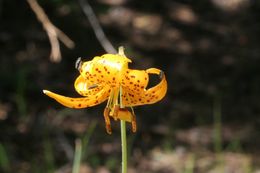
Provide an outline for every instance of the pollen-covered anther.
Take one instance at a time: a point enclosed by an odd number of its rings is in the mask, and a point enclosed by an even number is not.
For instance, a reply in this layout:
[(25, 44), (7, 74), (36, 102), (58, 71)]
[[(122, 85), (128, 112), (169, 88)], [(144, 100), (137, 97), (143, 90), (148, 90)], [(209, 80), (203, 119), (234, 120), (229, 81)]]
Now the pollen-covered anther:
[(132, 132), (134, 132), (134, 134), (137, 130), (136, 116), (133, 112), (132, 114), (132, 118), (131, 122), (132, 128)]
[(108, 134), (112, 134), (111, 125), (109, 115), (109, 111), (110, 111), (108, 107), (105, 107), (103, 115), (104, 115), (105, 122), (106, 128), (106, 130)]

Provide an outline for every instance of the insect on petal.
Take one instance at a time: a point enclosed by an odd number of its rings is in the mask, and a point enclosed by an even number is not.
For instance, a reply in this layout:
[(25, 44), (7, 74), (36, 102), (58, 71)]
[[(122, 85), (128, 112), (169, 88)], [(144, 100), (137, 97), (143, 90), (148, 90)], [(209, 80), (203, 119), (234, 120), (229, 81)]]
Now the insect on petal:
[(97, 84), (96, 83), (92, 84), (81, 75), (75, 80), (75, 81), (74, 85), (75, 89), (80, 95), (85, 96), (94, 95), (102, 90), (103, 86), (100, 86)]

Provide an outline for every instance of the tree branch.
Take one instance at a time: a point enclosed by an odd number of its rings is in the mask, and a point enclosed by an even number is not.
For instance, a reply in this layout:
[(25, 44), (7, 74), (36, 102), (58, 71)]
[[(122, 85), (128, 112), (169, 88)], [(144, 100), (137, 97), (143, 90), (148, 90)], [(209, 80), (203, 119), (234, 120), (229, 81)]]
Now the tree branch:
[(116, 50), (106, 36), (102, 28), (99, 23), (97, 18), (92, 8), (89, 4), (87, 0), (79, 0), (80, 5), (84, 13), (88, 19), (91, 25), (98, 40), (106, 52), (116, 54), (117, 52)]
[(38, 20), (42, 23), (43, 27), (45, 30), (48, 36), (51, 46), (51, 50), (50, 57), (51, 61), (55, 62), (59, 62), (61, 60), (61, 56), (59, 40), (67, 47), (71, 49), (74, 48), (75, 45), (73, 41), (63, 32), (51, 23), (51, 22), (46, 14), (42, 8), (38, 3), (36, 0), (27, 0), (28, 3), (33, 11), (36, 15)]

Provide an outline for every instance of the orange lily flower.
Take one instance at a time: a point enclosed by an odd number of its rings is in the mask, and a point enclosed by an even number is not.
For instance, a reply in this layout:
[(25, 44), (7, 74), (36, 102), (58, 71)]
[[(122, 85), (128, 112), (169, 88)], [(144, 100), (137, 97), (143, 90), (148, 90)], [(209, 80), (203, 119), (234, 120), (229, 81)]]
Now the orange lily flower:
[[(80, 74), (75, 81), (74, 86), (77, 92), (84, 97), (78, 98), (73, 98), (60, 95), (47, 90), (43, 90), (44, 93), (58, 102), (67, 107), (76, 109), (89, 107), (97, 105), (107, 100), (107, 104), (104, 110), (104, 116), (107, 133), (112, 134), (110, 119), (111, 116), (115, 120), (123, 120), (131, 123), (133, 132), (136, 132), (137, 128), (136, 121), (136, 117), (132, 107), (147, 104), (152, 104), (161, 100), (165, 96), (167, 89), (167, 82), (163, 71), (155, 68), (150, 68), (146, 70), (142, 70), (128, 69), (128, 63), (132, 62), (124, 54), (122, 46), (119, 50), (119, 54), (107, 54), (100, 56), (94, 57), (94, 60), (83, 62), (79, 58), (76, 63), (76, 68), (79, 70)], [(146, 88), (149, 81), (149, 74), (155, 74), (159, 76), (160, 82), (156, 85), (148, 89)]]

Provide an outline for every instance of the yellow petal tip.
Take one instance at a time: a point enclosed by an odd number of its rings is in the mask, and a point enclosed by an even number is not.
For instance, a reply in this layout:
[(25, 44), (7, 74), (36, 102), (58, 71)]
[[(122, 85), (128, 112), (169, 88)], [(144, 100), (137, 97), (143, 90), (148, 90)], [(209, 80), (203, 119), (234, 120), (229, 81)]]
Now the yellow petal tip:
[(47, 95), (49, 92), (48, 90), (43, 90), (43, 93)]

